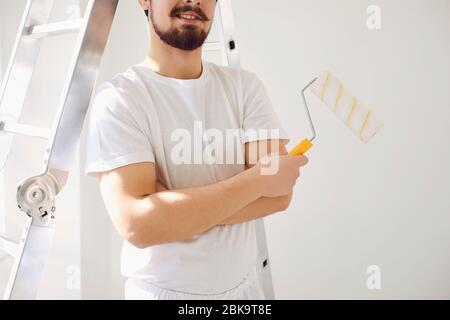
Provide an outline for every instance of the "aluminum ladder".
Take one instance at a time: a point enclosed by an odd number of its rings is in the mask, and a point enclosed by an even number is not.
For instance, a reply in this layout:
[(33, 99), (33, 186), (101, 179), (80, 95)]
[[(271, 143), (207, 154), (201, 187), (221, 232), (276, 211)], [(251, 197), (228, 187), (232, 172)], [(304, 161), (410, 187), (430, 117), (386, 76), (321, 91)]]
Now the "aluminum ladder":
[[(18, 208), (27, 214), (27, 218), (22, 235), (18, 243), (4, 237), (0, 237), (0, 250), (14, 257), (14, 262), (4, 296), (5, 299), (32, 299), (36, 297), (53, 237), (57, 212), (54, 200), (66, 183), (75, 154), (98, 74), (100, 64), (109, 35), (119, 0), (89, 0), (83, 18), (53, 23), (48, 23), (54, 0), (28, 0), (25, 9), (9, 64), (0, 90), (0, 173), (6, 164), (14, 135), (24, 135), (32, 138), (45, 139), (48, 144), (44, 155), (41, 174), (25, 179), (18, 184), (16, 197)], [(78, 33), (77, 43), (57, 109), (52, 128), (38, 128), (18, 123), (31, 81), (43, 37)], [(218, 41), (204, 43), (203, 52), (219, 52), (225, 64), (231, 67), (240, 68), (240, 63), (231, 4), (231, 0), (219, 0), (218, 5), (221, 33)], [(273, 299), (274, 295), (263, 219), (256, 220), (258, 249), (258, 276), (263, 285), (266, 298)]]

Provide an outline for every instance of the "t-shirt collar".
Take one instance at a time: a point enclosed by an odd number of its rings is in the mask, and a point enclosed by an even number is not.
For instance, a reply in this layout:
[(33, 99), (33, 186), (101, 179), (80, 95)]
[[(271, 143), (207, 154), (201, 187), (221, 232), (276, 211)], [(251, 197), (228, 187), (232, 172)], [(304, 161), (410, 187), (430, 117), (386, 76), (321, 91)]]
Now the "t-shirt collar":
[(202, 72), (199, 78), (193, 79), (178, 79), (165, 76), (159, 74), (152, 70), (149, 56), (147, 57), (138, 65), (143, 67), (150, 78), (159, 82), (172, 86), (180, 88), (192, 88), (197, 87), (203, 85), (206, 81), (208, 77), (209, 70), (207, 62), (202, 60)]

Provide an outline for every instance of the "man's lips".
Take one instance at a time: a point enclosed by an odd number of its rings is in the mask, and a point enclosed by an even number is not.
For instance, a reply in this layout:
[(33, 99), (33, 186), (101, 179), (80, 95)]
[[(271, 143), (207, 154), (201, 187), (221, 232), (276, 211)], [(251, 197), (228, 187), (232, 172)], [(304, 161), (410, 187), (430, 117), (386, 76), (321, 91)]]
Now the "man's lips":
[(193, 17), (199, 20), (203, 20), (202, 17), (195, 12), (193, 11), (189, 11), (181, 13), (177, 16), (186, 16)]
[(188, 23), (192, 23), (208, 21), (210, 20), (202, 13), (199, 13), (194, 10), (190, 10), (188, 9), (184, 11), (179, 10), (179, 12), (174, 12), (171, 17), (177, 18), (182, 21)]
[(176, 16), (176, 18), (184, 23), (190, 24), (194, 24), (201, 23), (203, 20), (197, 18), (191, 19), (193, 18), (186, 18), (188, 17), (181, 15)]

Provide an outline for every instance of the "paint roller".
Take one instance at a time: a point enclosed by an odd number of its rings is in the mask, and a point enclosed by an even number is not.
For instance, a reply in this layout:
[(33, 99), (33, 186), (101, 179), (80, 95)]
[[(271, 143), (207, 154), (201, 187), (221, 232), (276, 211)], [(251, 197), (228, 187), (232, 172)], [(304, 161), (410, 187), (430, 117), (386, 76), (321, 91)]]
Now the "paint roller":
[(333, 75), (329, 72), (325, 72), (322, 76), (311, 81), (302, 91), (302, 96), (308, 119), (313, 134), (311, 138), (302, 140), (299, 144), (290, 151), (288, 155), (303, 155), (313, 146), (312, 142), (316, 137), (315, 131), (305, 96), (305, 91), (309, 88), (325, 105), (329, 107), (334, 114), (349, 128), (351, 129), (354, 134), (358, 136), (359, 140), (365, 143), (369, 142), (381, 129), (383, 125), (380, 121), (376, 119), (372, 113), (364, 104), (364, 103), (351, 94), (351, 92)]

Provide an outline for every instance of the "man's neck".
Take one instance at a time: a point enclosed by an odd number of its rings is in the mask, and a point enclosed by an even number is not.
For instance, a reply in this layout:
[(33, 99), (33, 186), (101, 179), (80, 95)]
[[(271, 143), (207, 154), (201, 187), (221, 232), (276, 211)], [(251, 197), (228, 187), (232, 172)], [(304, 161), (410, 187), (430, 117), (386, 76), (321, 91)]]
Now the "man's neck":
[(202, 55), (201, 48), (191, 51), (180, 50), (166, 44), (155, 34), (151, 39), (151, 43), (148, 56), (153, 71), (163, 76), (179, 79), (196, 79), (200, 77), (202, 72)]

